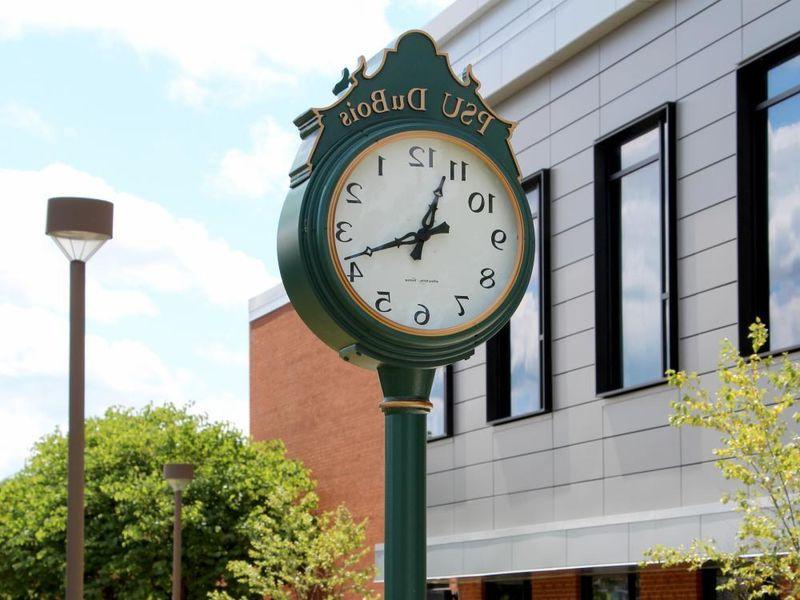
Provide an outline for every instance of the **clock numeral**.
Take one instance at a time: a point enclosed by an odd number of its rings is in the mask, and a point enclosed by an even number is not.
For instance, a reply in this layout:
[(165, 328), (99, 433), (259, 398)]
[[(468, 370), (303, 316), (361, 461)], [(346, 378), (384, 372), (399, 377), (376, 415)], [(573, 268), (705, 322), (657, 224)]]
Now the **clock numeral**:
[[(451, 160), (450, 163), (450, 179), (451, 181), (456, 179), (456, 168), (459, 164), (455, 161)], [(466, 181), (466, 168), (469, 164), (461, 160), (461, 180), (462, 182)]]
[(494, 247), (499, 250), (504, 250), (499, 246), (507, 241), (507, 235), (502, 229), (494, 230), (491, 236), (491, 242)]
[[(386, 291), (379, 291), (376, 293), (380, 296), (375, 302), (375, 307), (379, 312), (384, 313), (390, 312), (392, 309), (389, 305), (391, 301), (390, 292)], [(384, 307), (388, 305), (388, 308)]]
[[(419, 146), (412, 146), (409, 150), (409, 154), (412, 160), (408, 164), (413, 167), (423, 167), (425, 166), (422, 159), (416, 155), (421, 151), (423, 158), (426, 152), (425, 149)], [(432, 168), (434, 161), (434, 154), (436, 150), (432, 148), (427, 148), (428, 160), (428, 167)]]
[(454, 295), (455, 299), (459, 307), (459, 311), (458, 316), (462, 316), (466, 313), (464, 306), (462, 302), (462, 300), (469, 300), (469, 296), (463, 295)]
[(346, 232), (345, 225), (348, 229), (352, 227), (352, 224), (346, 221), (342, 221), (335, 224), (337, 229), (335, 235), (336, 239), (340, 242), (346, 243), (352, 241), (352, 238), (345, 238), (343, 237)]
[(472, 212), (479, 213), (483, 211), (488, 205), (488, 213), (493, 213), (493, 205), (494, 195), (490, 193), (488, 195), (488, 203), (481, 192), (473, 192), (468, 199), (468, 206)]
[(350, 197), (346, 198), (346, 202), (351, 203), (362, 203), (362, 201), (356, 194), (353, 189), (357, 187), (360, 192), (363, 188), (358, 182), (353, 182), (346, 185), (346, 190)]
[(495, 274), (494, 270), (490, 268), (484, 268), (480, 271), (482, 276), (480, 280), (480, 285), (487, 289), (493, 288), (495, 286), (495, 282), (494, 278)]
[(378, 174), (379, 176), (383, 176), (383, 165), (385, 161), (385, 157), (379, 155), (378, 158)]
[(430, 318), (430, 313), (427, 307), (422, 304), (418, 304), (417, 306), (421, 307), (422, 310), (417, 311), (414, 315), (414, 321), (419, 325), (425, 325), (429, 322)]
[(357, 265), (355, 261), (350, 263), (350, 270), (348, 278), (351, 283), (356, 279), (354, 278), (363, 277), (363, 274)]

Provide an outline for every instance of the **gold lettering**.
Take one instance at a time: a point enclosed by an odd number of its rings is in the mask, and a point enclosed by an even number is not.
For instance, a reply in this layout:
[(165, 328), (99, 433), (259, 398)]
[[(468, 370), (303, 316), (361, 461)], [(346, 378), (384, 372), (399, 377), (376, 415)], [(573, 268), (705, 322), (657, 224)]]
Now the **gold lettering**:
[(363, 118), (369, 117), (372, 112), (370, 105), (366, 102), (362, 102), (358, 104), (357, 109), (358, 114)]
[(477, 109), (476, 105), (472, 103), (468, 103), (466, 108), (461, 115), (460, 119), (462, 123), (466, 125), (470, 125), (473, 121), (473, 116), (477, 113)]
[(347, 104), (349, 111), (350, 114), (353, 122), (360, 120), (357, 114), (356, 115), (356, 111), (352, 106), (351, 102), (348, 101)]
[(451, 93), (445, 92), (442, 105), (442, 111), (445, 116), (449, 118), (455, 118), (458, 114), (460, 110), (463, 99), (459, 97), (454, 97), (456, 100), (455, 106), (452, 112), (448, 112), (447, 108), (448, 100), (451, 96)]
[(495, 117), (491, 115), (485, 111), (480, 111), (477, 116), (478, 122), (483, 125), (478, 129), (478, 133), (482, 135), (484, 134), (486, 129), (489, 124)]
[[(426, 111), (426, 96), (427, 88), (411, 88), (407, 94), (408, 106), (412, 109), (416, 111)], [(415, 106), (414, 100), (414, 96), (415, 92), (417, 95), (417, 102)]]
[(349, 115), (345, 112), (342, 112), (338, 114), (342, 123), (345, 127), (349, 126), (351, 124), (351, 120)]
[(376, 114), (381, 113), (386, 113), (389, 109), (386, 102), (385, 93), (385, 89), (381, 89), (372, 92), (371, 96), (372, 102), (372, 109)]
[(402, 95), (398, 96), (393, 94), (392, 99), (392, 110), (403, 110), (404, 108), (405, 97)]

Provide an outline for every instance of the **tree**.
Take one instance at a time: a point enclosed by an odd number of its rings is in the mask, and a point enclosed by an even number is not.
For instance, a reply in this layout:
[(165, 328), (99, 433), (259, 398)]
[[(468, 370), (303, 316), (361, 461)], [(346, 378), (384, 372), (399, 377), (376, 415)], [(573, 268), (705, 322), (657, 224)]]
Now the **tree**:
[(719, 566), (725, 579), (718, 589), (731, 591), (745, 598), (759, 598), (780, 594), (793, 599), (800, 598), (800, 437), (788, 424), (800, 422), (798, 399), (800, 392), (800, 363), (794, 363), (785, 355), (778, 359), (758, 355), (766, 342), (768, 333), (763, 323), (758, 321), (748, 328), (754, 354), (742, 358), (729, 340), (723, 340), (718, 374), (721, 386), (713, 396), (700, 386), (696, 374), (688, 375), (684, 372), (667, 372), (671, 383), (685, 393), (674, 403), (670, 423), (675, 426), (697, 426), (720, 433), (721, 447), (714, 450), (718, 467), (725, 479), (738, 483), (735, 492), (722, 496), (722, 503), (730, 503), (742, 517), (733, 551), (722, 551), (713, 540), (696, 540), (687, 548), (669, 548), (659, 545), (648, 550), (646, 557), (665, 566), (685, 565), (694, 570), (711, 561)]
[[(326, 600), (343, 598), (348, 592), (366, 600), (378, 597), (366, 587), (373, 575), (373, 569), (359, 569), (358, 565), (365, 558), (367, 551), (363, 546), (365, 525), (355, 523), (346, 509), (340, 506), (336, 511), (326, 513), (315, 519), (299, 515), (302, 525), (297, 528), (299, 535), (294, 538), (281, 537), (275, 533), (275, 523), (267, 516), (259, 517), (255, 525), (258, 534), (246, 560), (233, 561), (228, 565), (235, 578), (247, 588), (248, 593), (276, 600)], [(213, 592), (210, 597), (214, 600), (232, 600), (247, 597), (225, 592)]]
[[(173, 496), (161, 473), (164, 462), (189, 462), (197, 465), (196, 478), (185, 492), (183, 582), (187, 598), (202, 598), (215, 589), (223, 589), (239, 598), (263, 598), (227, 570), (229, 562), (246, 560), (252, 550), (263, 544), (264, 524), (269, 523), (269, 533), (282, 549), (288, 540), (315, 556), (314, 539), (308, 536), (309, 526), (328, 523), (329, 516), (317, 514), (318, 500), (310, 474), (298, 461), (288, 459), (281, 441), (254, 443), (225, 423), (212, 423), (175, 406), (149, 407), (139, 410), (112, 408), (102, 417), (87, 420), (86, 427), (85, 598), (122, 598), (140, 600), (170, 596)], [(65, 567), (66, 499), (66, 436), (57, 431), (38, 442), (24, 469), (0, 484), (0, 599), (62, 599)], [(280, 552), (275, 554), (275, 562), (289, 569), (302, 567), (294, 555)], [(352, 545), (356, 531), (348, 529), (345, 536)]]

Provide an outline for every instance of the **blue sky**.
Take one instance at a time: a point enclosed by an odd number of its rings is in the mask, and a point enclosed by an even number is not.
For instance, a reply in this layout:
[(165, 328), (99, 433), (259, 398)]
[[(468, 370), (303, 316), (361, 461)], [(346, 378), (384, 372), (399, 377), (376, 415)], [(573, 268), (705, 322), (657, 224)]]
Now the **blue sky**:
[(373, 55), (403, 30), (420, 27), (448, 4), (448, 0), (385, 0), (275, 3), (232, 1), (221, 3), (171, 2), (105, 3), (83, 0), (66, 3), (31, 0), (0, 7), (0, 201), (6, 226), (0, 240), (0, 479), (21, 467), (35, 439), (66, 423), (68, 263), (44, 232), (46, 198), (58, 195), (99, 197), (115, 203), (115, 236), (88, 264), (87, 415), (99, 414), (110, 405), (140, 406), (149, 402), (194, 403), (194, 409), (247, 428), (247, 299), (277, 282), (275, 232), (297, 139), (290, 120), (312, 105), (326, 105), (343, 66), (353, 67), (359, 54)]

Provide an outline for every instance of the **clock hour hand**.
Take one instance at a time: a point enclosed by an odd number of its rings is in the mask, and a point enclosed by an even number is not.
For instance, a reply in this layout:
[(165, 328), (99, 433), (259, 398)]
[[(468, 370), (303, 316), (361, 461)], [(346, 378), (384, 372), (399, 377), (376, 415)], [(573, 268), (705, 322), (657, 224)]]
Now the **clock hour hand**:
[(411, 257), (415, 260), (420, 260), (421, 258), (423, 244), (433, 235), (444, 233), (449, 233), (450, 228), (448, 222), (443, 222), (428, 230), (420, 230), (417, 234), (417, 239), (416, 244), (411, 253)]
[(389, 242), (373, 247), (367, 246), (366, 249), (358, 253), (345, 257), (344, 260), (350, 260), (364, 255), (369, 256), (378, 251), (390, 248), (399, 247), (403, 245), (408, 245), (416, 243), (417, 239), (417, 232), (410, 232)]

